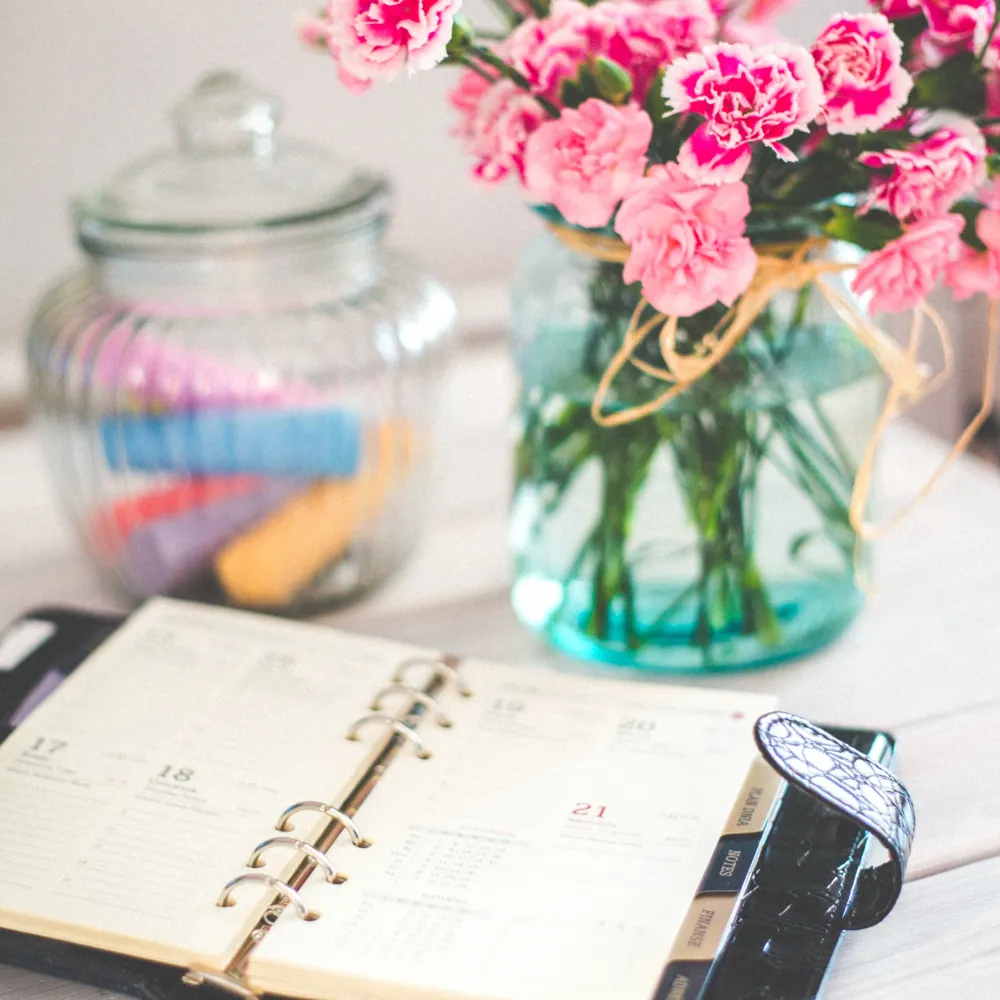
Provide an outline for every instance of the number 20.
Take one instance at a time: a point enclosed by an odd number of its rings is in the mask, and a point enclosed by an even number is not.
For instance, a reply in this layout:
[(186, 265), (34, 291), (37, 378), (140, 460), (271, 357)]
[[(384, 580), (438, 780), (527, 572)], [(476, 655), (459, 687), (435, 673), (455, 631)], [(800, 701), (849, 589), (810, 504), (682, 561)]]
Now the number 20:
[(594, 805), (587, 803), (578, 803), (572, 811), (572, 815), (577, 816), (593, 816), (597, 818), (604, 818), (607, 806), (601, 805)]

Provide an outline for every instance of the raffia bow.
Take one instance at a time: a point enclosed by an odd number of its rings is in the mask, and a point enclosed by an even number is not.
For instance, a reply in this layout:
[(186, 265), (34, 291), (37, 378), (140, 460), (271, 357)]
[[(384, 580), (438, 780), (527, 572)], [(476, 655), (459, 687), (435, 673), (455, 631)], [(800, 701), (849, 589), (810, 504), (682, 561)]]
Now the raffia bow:
[[(927, 497), (961, 454), (965, 452), (992, 410), (1000, 333), (996, 302), (990, 302), (988, 353), (980, 409), (914, 499), (882, 525), (865, 519), (872, 487), (875, 458), (885, 432), (891, 421), (936, 390), (953, 373), (954, 353), (948, 329), (941, 316), (924, 300), (914, 309), (908, 341), (904, 346), (874, 326), (827, 278), (855, 269), (855, 265), (825, 260), (819, 255), (829, 241), (817, 237), (797, 243), (777, 244), (762, 248), (753, 280), (741, 297), (689, 354), (676, 350), (680, 319), (657, 313), (643, 297), (634, 311), (622, 343), (602, 375), (590, 407), (593, 418), (600, 426), (611, 427), (632, 423), (654, 413), (719, 365), (736, 347), (778, 291), (795, 292), (812, 283), (845, 324), (874, 357), (890, 381), (886, 399), (859, 465), (853, 486), (849, 510), (851, 524), (860, 539), (871, 540), (885, 535)], [(629, 364), (669, 386), (661, 394), (643, 404), (605, 412), (605, 406), (615, 378)], [(630, 249), (616, 238), (550, 224), (551, 231), (570, 249), (605, 262), (625, 264)], [(931, 374), (918, 358), (927, 319), (936, 331), (944, 359), (941, 371)], [(656, 332), (663, 368), (634, 357), (639, 346)]]

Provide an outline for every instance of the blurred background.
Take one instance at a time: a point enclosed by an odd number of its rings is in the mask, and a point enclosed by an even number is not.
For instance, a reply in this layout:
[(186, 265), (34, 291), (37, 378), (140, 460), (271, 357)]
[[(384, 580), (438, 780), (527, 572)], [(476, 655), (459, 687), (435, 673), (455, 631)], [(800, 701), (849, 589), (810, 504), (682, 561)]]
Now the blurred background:
[[(373, 88), (360, 98), (349, 94), (338, 84), (332, 60), (297, 43), (293, 21), (305, 7), (301, 0), (173, 0), (168, 4), (146, 0), (49, 0), (45, 3), (6, 0), (0, 22), (0, 91), (4, 116), (0, 153), (0, 402), (9, 411), (23, 389), (20, 342), (39, 294), (52, 278), (78, 262), (66, 203), (73, 193), (101, 184), (128, 159), (173, 142), (166, 113), (205, 70), (222, 67), (239, 68), (285, 100), (284, 133), (328, 145), (348, 159), (374, 167), (392, 178), (395, 189), (395, 218), (391, 240), (415, 254), (453, 289), (459, 301), (464, 334), (502, 334), (506, 318), (507, 290), (515, 259), (537, 226), (513, 182), (489, 189), (472, 181), (461, 145), (449, 135), (456, 119), (445, 97), (455, 78), (451, 71), (428, 72)], [(955, 320), (963, 376), (920, 413), (924, 422), (941, 433), (953, 433), (969, 401), (983, 359), (973, 344), (984, 320), (976, 306)], [(813, 38), (844, 0), (805, 0), (785, 17), (787, 31), (805, 42)], [(465, 5), (475, 22), (488, 19), (483, 0)]]

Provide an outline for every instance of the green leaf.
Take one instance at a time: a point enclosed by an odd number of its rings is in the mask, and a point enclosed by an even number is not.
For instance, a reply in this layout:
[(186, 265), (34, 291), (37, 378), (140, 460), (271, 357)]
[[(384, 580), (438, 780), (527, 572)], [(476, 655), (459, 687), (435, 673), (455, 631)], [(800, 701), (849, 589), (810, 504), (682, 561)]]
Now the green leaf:
[(586, 63), (581, 65), (577, 77), (573, 80), (568, 79), (563, 82), (560, 91), (560, 96), (564, 106), (575, 108), (591, 98), (601, 97), (597, 81), (595, 77), (592, 65)]
[(974, 53), (963, 53), (949, 59), (940, 66), (926, 71), (916, 76), (911, 103), (919, 107), (950, 109), (975, 117), (984, 113), (986, 101), (983, 71), (976, 58)]
[(883, 212), (872, 212), (863, 217), (857, 217), (852, 209), (838, 205), (833, 207), (833, 216), (826, 224), (823, 231), (828, 237), (852, 243), (869, 252), (880, 250), (892, 240), (902, 235), (902, 227), (893, 217)]
[(588, 98), (577, 81), (567, 79), (562, 82), (560, 93), (560, 99), (563, 106), (569, 108), (577, 108)]
[(665, 70), (660, 70), (653, 80), (646, 98), (644, 108), (652, 120), (655, 127), (668, 113), (668, 104), (662, 92)]
[(962, 215), (966, 222), (962, 235), (964, 242), (979, 252), (985, 252), (987, 248), (977, 233), (976, 224), (980, 213), (983, 209), (982, 205), (976, 202), (960, 202), (953, 207), (951, 212)]
[[(927, 23), (925, 18), (918, 16), (895, 21), (893, 25), (893, 29), (905, 46), (910, 46), (923, 34), (927, 27)], [(904, 63), (909, 62), (909, 59), (905, 59)]]

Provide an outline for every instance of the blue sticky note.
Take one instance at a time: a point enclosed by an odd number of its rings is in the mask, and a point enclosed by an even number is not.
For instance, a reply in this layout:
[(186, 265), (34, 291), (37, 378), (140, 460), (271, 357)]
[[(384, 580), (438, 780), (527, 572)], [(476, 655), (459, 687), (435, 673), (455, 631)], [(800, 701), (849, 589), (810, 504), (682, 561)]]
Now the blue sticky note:
[(255, 473), (304, 477), (351, 478), (358, 471), (361, 449), (361, 422), (357, 412), (345, 409), (273, 409), (212, 410), (154, 415), (125, 415), (102, 418), (100, 432), (106, 460), (111, 470), (166, 471), (201, 475)]

